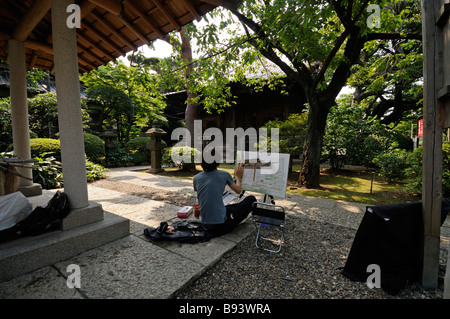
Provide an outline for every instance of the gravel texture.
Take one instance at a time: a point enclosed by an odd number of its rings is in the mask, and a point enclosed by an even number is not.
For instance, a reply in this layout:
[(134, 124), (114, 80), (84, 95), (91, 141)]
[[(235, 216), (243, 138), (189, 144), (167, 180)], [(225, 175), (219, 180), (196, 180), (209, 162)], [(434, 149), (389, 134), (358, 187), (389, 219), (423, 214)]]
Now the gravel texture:
[[(439, 285), (438, 289), (432, 290), (423, 289), (419, 283), (410, 283), (397, 295), (393, 296), (378, 288), (371, 289), (364, 283), (352, 281), (341, 274), (356, 233), (355, 229), (319, 222), (300, 216), (289, 215), (286, 221), (285, 240), (280, 253), (270, 253), (256, 248), (254, 242), (256, 232), (253, 232), (200, 277), (178, 294), (178, 298), (201, 299), (229, 299), (292, 299), (383, 299), (387, 298), (412, 299), (441, 299), (443, 295), (443, 280), (447, 257), (448, 238), (441, 239), (440, 263), (441, 267)], [(172, 192), (140, 186), (132, 186), (128, 183), (112, 182), (101, 180), (93, 183), (93, 186), (106, 188), (173, 204), (183, 206), (187, 197), (174, 196)], [(269, 237), (276, 237), (276, 233)]]

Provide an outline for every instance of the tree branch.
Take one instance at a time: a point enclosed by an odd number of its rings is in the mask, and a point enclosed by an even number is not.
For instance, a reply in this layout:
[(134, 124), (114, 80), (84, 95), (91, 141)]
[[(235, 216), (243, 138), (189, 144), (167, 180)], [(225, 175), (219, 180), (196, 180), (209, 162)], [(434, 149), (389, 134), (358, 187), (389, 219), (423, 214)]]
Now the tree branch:
[(370, 33), (366, 35), (366, 41), (381, 40), (392, 40), (401, 39), (418, 40), (422, 40), (422, 35), (417, 33), (409, 33), (405, 34), (397, 33)]
[[(251, 29), (257, 36), (253, 40), (253, 41), (249, 41), (261, 54), (275, 64), (289, 77), (300, 82), (304, 86), (310, 85), (313, 79), (309, 70), (302, 62), (298, 63), (294, 61), (293, 57), (284, 50), (272, 42), (268, 42), (266, 47), (258, 46), (257, 42), (254, 40), (258, 38), (263, 39), (267, 38), (267, 36), (258, 24), (252, 20), (247, 18), (242, 14), (235, 10), (230, 10), (239, 20), (241, 23)], [(289, 59), (297, 70), (297, 73), (277, 55), (274, 49), (279, 51)], [(249, 34), (247, 31), (247, 37)]]
[[(327, 57), (322, 66), (319, 73), (313, 83), (314, 86), (317, 86), (324, 77), (325, 73), (329, 66), (331, 62), (348, 36), (349, 36), (350, 32), (354, 27), (356, 22), (364, 11), (364, 8), (368, 5), (369, 0), (365, 0), (367, 1), (361, 6), (360, 10), (353, 21), (351, 16), (352, 10), (348, 11), (346, 16), (344, 17), (342, 12), (339, 12), (342, 10), (337, 1), (333, 2), (334, 8), (335, 11), (342, 23), (344, 24), (345, 28), (344, 32), (338, 37), (333, 48)], [(349, 6), (352, 7), (353, 5), (353, 1), (350, 1)], [(347, 19), (350, 12), (350, 21)]]

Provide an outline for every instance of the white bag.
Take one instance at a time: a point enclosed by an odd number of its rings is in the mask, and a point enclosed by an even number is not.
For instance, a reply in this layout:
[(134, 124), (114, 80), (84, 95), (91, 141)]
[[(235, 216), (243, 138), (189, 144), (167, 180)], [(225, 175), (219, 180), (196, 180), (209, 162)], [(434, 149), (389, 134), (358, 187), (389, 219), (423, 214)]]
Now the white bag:
[(32, 210), (32, 204), (20, 191), (2, 196), (0, 196), (0, 231), (14, 226), (21, 221), (31, 214)]

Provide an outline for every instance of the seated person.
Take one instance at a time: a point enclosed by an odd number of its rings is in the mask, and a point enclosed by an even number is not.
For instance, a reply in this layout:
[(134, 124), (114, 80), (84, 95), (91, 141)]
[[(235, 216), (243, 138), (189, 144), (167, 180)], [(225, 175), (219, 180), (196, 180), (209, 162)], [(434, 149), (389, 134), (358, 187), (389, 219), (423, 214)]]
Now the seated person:
[(257, 199), (252, 195), (247, 197), (238, 203), (224, 206), (222, 196), (227, 184), (237, 195), (243, 191), (241, 185), (244, 168), (240, 164), (235, 171), (236, 182), (234, 182), (231, 174), (225, 171), (218, 170), (219, 163), (213, 162), (208, 164), (203, 157), (201, 165), (204, 171), (194, 176), (193, 181), (194, 190), (197, 191), (197, 196), (199, 203), (201, 220), (204, 227), (212, 236), (216, 237), (230, 232), (234, 227), (247, 218), (252, 209), (252, 205)]

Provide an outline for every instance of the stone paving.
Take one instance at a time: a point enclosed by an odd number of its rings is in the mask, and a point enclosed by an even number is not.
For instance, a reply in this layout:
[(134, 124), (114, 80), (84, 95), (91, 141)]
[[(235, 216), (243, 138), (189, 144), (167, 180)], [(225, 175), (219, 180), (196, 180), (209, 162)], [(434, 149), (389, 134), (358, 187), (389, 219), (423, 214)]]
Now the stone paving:
[[(178, 291), (200, 276), (217, 262), (227, 252), (232, 249), (245, 237), (253, 234), (254, 228), (250, 221), (241, 224), (233, 233), (198, 244), (181, 244), (172, 242), (152, 243), (143, 234), (143, 230), (148, 227), (157, 227), (161, 221), (173, 221), (177, 219), (176, 214), (179, 206), (88, 185), (89, 200), (99, 203), (106, 212), (117, 214), (130, 220), (130, 235), (121, 239), (83, 253), (68, 260), (48, 266), (0, 284), (0, 298), (99, 299), (108, 299), (174, 298)], [(277, 204), (282, 205), (290, 217), (302, 216), (321, 222), (357, 229), (365, 211), (367, 205), (294, 195), (289, 195), (284, 199), (277, 200)], [(129, 169), (113, 169), (108, 172), (108, 180), (142, 185), (173, 192), (175, 196), (184, 196), (193, 192), (191, 181), (137, 172)], [(69, 288), (72, 272), (68, 270), (68, 266), (73, 264), (80, 267), (80, 287)], [(44, 195), (31, 201), (34, 206), (45, 204), (53, 195), (54, 191), (44, 191)]]

